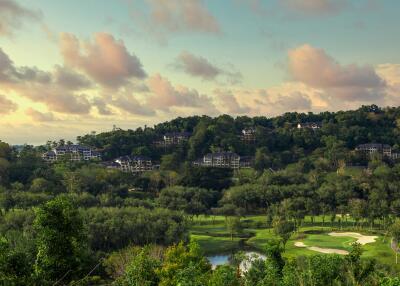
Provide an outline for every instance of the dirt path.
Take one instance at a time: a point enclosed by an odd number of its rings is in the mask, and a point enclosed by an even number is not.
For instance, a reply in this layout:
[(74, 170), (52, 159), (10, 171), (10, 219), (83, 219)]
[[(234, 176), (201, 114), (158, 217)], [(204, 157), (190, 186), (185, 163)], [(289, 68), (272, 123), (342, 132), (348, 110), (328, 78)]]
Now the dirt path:
[(332, 232), (327, 235), (338, 237), (349, 237), (356, 238), (358, 243), (359, 243), (362, 245), (375, 242), (375, 240), (379, 237), (377, 236), (371, 236), (363, 235), (359, 233), (351, 232)]

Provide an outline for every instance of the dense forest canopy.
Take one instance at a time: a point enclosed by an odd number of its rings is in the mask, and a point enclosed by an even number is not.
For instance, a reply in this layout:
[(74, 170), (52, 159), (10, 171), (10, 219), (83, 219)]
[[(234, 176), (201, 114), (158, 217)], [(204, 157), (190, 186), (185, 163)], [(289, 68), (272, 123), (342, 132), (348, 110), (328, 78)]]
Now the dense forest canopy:
[[(262, 148), (268, 152), (276, 162), (276, 167), (281, 167), (288, 163), (294, 162), (303, 157), (321, 148), (331, 147), (353, 149), (359, 144), (373, 142), (389, 144), (398, 150), (399, 134), (398, 120), (400, 115), (400, 108), (381, 108), (373, 106), (365, 106), (353, 111), (323, 112), (319, 114), (287, 113), (281, 116), (270, 118), (260, 116), (251, 118), (246, 116), (234, 118), (228, 115), (222, 115), (215, 118), (195, 116), (186, 118), (177, 118), (171, 121), (159, 124), (153, 128), (147, 127), (134, 130), (116, 130), (99, 134), (90, 134), (76, 138), (79, 143), (98, 148), (103, 151), (104, 159), (111, 159), (123, 155), (137, 154), (150, 156), (155, 160), (159, 160), (166, 153), (176, 153), (179, 159), (192, 160), (211, 151), (219, 149), (232, 151), (242, 155), (254, 155), (258, 148)], [(182, 132), (184, 131), (192, 133), (188, 143), (180, 149), (163, 150), (155, 147), (152, 143), (168, 132)], [(242, 130), (249, 127), (255, 128), (257, 140), (252, 144), (246, 144), (239, 139)], [(306, 122), (320, 122), (323, 126), (316, 131), (307, 128), (301, 129), (296, 128), (298, 123)]]

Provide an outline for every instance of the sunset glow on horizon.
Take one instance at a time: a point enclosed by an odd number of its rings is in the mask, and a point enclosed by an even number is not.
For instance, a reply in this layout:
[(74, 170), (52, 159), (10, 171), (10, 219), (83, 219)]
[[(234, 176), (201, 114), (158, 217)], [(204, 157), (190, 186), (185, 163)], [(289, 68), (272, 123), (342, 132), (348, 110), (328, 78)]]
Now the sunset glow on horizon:
[(398, 29), (400, 25), (400, 2), (392, 0), (309, 0), (115, 0), (54, 1), (50, 0), (0, 0), (0, 113), (2, 120), (0, 127), (0, 140), (13, 144), (43, 144), (49, 139), (56, 140), (62, 138), (70, 140), (94, 130), (98, 132), (111, 130), (114, 125), (125, 129), (154, 124), (180, 116), (228, 114), (234, 116), (274, 116), (288, 111), (313, 112), (345, 110), (356, 108), (363, 104), (376, 104), (380, 106), (400, 106), (400, 39)]

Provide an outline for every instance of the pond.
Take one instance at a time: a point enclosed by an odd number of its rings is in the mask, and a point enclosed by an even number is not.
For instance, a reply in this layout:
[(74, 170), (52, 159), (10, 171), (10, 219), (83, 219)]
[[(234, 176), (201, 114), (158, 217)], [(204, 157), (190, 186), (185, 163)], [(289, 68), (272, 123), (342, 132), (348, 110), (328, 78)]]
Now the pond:
[[(259, 259), (265, 260), (266, 259), (265, 255), (252, 251), (245, 251), (244, 253), (246, 258), (245, 259), (240, 265), (240, 269), (244, 272), (245, 272), (250, 268), (251, 264), (254, 260)], [(207, 257), (207, 258), (211, 264), (213, 269), (220, 265), (230, 264), (231, 258), (232, 258), (232, 254), (219, 254), (221, 255), (216, 255)]]

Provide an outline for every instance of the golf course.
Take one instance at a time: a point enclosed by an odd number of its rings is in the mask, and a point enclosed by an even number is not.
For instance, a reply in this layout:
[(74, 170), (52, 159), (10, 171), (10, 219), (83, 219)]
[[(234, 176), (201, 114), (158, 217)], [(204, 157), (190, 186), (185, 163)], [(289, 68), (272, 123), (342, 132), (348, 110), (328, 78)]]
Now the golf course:
[[(395, 263), (395, 253), (391, 248), (391, 238), (382, 231), (376, 229), (362, 228), (354, 229), (351, 219), (345, 224), (339, 225), (327, 223), (322, 223), (321, 217), (316, 217), (312, 224), (311, 219), (307, 219), (290, 236), (285, 245), (284, 257), (291, 259), (300, 256), (306, 256), (318, 254), (330, 254), (347, 255), (351, 249), (351, 245), (356, 242), (360, 244), (363, 250), (362, 258), (374, 258), (383, 264), (396, 269), (400, 269)], [(255, 251), (262, 254), (268, 241), (274, 239), (279, 239), (272, 227), (268, 227), (265, 222), (265, 216), (247, 216), (240, 219), (241, 228), (233, 232), (226, 223), (227, 218), (223, 216), (200, 216), (193, 219), (190, 235), (192, 240), (195, 240), (200, 246), (206, 255), (210, 256), (229, 255), (241, 251)]]

